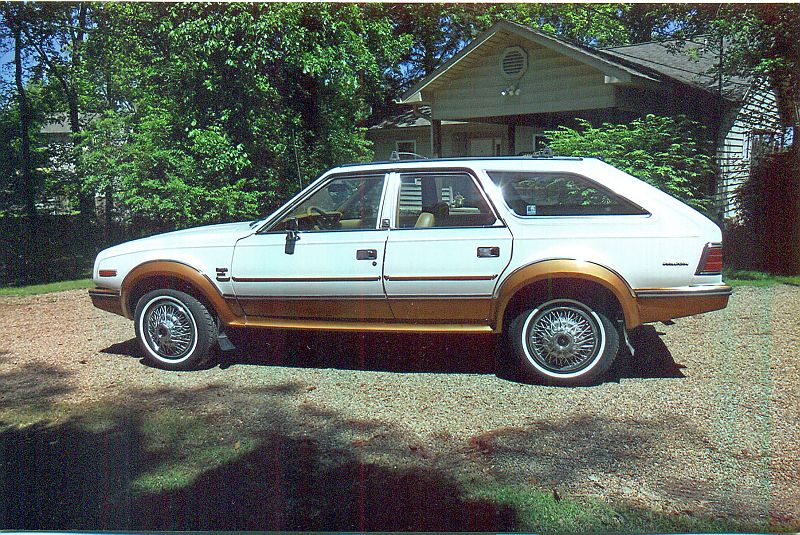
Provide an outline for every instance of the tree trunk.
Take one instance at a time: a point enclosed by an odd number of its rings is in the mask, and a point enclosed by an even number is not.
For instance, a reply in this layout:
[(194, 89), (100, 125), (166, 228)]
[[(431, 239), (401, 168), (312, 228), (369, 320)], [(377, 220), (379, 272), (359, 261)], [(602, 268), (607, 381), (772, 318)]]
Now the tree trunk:
[[(74, 90), (64, 81), (63, 85), (69, 110), (69, 118), (73, 149), (73, 157), (75, 161), (76, 172), (81, 173), (81, 152), (79, 146), (80, 140), (79, 136), (82, 130), (80, 122), (78, 98)], [(80, 177), (76, 177), (78, 184), (78, 205), (82, 229), (88, 230), (96, 214), (96, 209), (93, 194), (82, 190)]]
[(21, 225), (20, 249), (21, 265), (20, 279), (27, 281), (31, 279), (31, 274), (35, 272), (32, 268), (35, 264), (38, 251), (38, 222), (36, 206), (36, 196), (37, 190), (32, 171), (30, 144), (30, 130), (31, 118), (29, 105), (23, 79), (21, 22), (16, 20), (10, 24), (14, 40), (15, 81), (19, 106), (20, 161), (19, 165), (20, 191), (23, 202), (25, 217)]

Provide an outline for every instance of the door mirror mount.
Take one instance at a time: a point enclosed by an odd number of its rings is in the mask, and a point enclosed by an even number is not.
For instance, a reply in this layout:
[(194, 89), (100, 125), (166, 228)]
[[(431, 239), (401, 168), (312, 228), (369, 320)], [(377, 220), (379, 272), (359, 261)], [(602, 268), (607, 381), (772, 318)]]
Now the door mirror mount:
[(287, 230), (285, 246), (285, 254), (290, 255), (294, 254), (296, 242), (300, 240), (300, 236), (298, 230), (298, 223), (296, 218), (292, 218), (286, 221), (286, 226)]

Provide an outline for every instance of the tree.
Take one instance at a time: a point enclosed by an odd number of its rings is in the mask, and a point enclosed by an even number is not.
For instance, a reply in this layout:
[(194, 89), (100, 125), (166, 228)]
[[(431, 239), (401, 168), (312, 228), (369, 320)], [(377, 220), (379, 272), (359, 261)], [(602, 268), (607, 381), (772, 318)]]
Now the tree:
[(725, 42), (723, 69), (724, 73), (767, 77), (777, 92), (779, 109), (784, 125), (793, 129), (793, 152), (798, 153), (800, 130), (800, 40), (797, 35), (800, 24), (800, 6), (793, 4), (755, 4), (751, 5), (720, 5), (710, 23), (712, 31)]
[(253, 216), (275, 206), (321, 170), (338, 163), (371, 158), (361, 125), (369, 113), (368, 99), (384, 91), (383, 70), (399, 60), (397, 41), (387, 18), (365, 16), (365, 9), (359, 5), (295, 4), (172, 4), (106, 4), (97, 15), (97, 32), (86, 46), (97, 52), (92, 63), (111, 71), (107, 86), (113, 86), (114, 109), (110, 109), (87, 130), (83, 143), (86, 179), (96, 188), (114, 187), (118, 202), (134, 214), (183, 226)]
[[(32, 3), (27, 6), (29, 13), (20, 27), (30, 49), (34, 52), (52, 83), (56, 85), (61, 92), (67, 111), (67, 116), (73, 139), (73, 145), (77, 147), (82, 129), (81, 120), (81, 109), (86, 110), (88, 104), (83, 97), (85, 74), (83, 58), (84, 41), (89, 27), (89, 7), (87, 3)], [(83, 187), (80, 177), (75, 173), (70, 173), (68, 180), (77, 197), (79, 211), (85, 226), (94, 218), (94, 192)], [(71, 168), (80, 169), (81, 150), (73, 150)]]

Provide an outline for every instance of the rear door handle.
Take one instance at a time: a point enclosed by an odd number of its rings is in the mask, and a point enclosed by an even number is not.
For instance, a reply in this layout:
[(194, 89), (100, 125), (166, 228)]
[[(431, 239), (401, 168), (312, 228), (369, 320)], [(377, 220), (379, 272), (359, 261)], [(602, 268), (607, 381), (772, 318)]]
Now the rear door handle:
[(357, 260), (377, 260), (377, 250), (373, 249), (364, 249), (362, 250), (357, 250)]
[(500, 248), (496, 246), (490, 247), (477, 247), (477, 257), (482, 258), (495, 257), (499, 257), (500, 253)]

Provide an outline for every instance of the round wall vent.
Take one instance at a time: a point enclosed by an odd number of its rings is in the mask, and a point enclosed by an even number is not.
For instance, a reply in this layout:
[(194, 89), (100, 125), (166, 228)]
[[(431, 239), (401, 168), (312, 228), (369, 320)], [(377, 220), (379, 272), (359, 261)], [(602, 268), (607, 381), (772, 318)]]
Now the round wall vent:
[(520, 46), (512, 46), (505, 49), (500, 56), (499, 64), (501, 73), (506, 79), (515, 80), (521, 78), (527, 70), (527, 54)]

